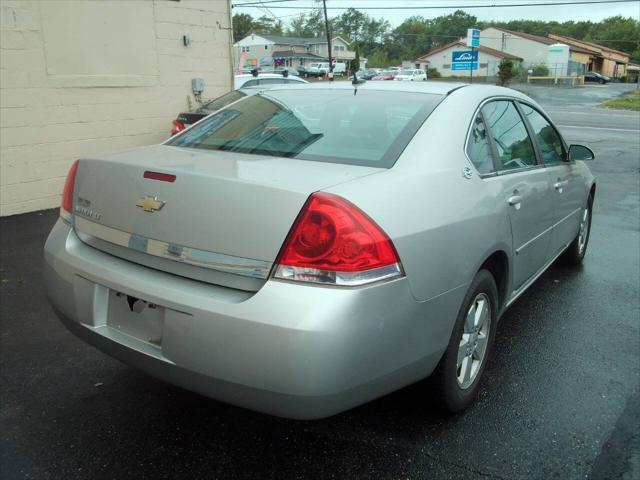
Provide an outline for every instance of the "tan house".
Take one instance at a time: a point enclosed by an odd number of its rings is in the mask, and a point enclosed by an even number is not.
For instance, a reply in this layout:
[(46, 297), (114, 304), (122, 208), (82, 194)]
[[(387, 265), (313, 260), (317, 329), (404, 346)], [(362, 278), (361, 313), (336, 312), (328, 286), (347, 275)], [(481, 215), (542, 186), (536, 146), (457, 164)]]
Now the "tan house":
[(581, 58), (586, 65), (588, 71), (594, 71), (613, 78), (619, 78), (626, 75), (626, 69), (630, 59), (629, 54), (593, 43), (564, 36), (549, 33), (548, 37), (554, 41), (568, 45), (573, 49), (578, 49), (583, 53)]
[[(503, 52), (507, 52), (523, 59), (523, 63), (528, 66), (542, 64), (546, 64), (548, 60), (549, 48), (556, 43), (563, 43), (549, 37), (545, 37), (511, 30), (499, 27), (488, 27), (481, 31), (481, 45), (487, 47)], [(585, 65), (582, 69), (586, 68), (588, 61), (589, 51), (577, 45), (569, 45), (570, 57), (571, 61)]]
[[(327, 39), (323, 37), (309, 38), (251, 34), (234, 44), (236, 63), (236, 68), (242, 67), (257, 67), (268, 68), (305, 66), (314, 62), (328, 60), (328, 48)], [(355, 59), (355, 51), (348, 50), (350, 43), (341, 37), (337, 36), (332, 39), (332, 59), (341, 62), (347, 62)]]
[(192, 88), (192, 78), (204, 80), (203, 97), (215, 97), (229, 90), (232, 84), (232, 61), (230, 19), (230, 3), (226, 0), (143, 0), (113, 1), (3, 0), (0, 4), (1, 35), (0, 52), (0, 215), (8, 215), (58, 206), (60, 195), (69, 166), (76, 159), (163, 141), (170, 133), (172, 119), (196, 100)]

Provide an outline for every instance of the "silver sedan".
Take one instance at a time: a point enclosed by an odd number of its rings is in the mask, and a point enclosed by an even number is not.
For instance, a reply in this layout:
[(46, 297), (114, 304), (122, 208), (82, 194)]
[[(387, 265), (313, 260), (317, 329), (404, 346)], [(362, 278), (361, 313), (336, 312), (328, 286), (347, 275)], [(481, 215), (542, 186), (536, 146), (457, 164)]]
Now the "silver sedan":
[(567, 144), (541, 107), (522, 93), (499, 87), (423, 82), (340, 83), (271, 89), (229, 105), (164, 143), (118, 154), (81, 159), (72, 165), (64, 189), (59, 218), (45, 245), (45, 279), (50, 300), (65, 326), (95, 347), (154, 376), (223, 401), (280, 416), (309, 419), (335, 414), (430, 376), (430, 394), (447, 410), (457, 412), (473, 402), (489, 359), (499, 317), (558, 258), (572, 265), (581, 263), (587, 249), (596, 181), (582, 160), (594, 159), (588, 147)]

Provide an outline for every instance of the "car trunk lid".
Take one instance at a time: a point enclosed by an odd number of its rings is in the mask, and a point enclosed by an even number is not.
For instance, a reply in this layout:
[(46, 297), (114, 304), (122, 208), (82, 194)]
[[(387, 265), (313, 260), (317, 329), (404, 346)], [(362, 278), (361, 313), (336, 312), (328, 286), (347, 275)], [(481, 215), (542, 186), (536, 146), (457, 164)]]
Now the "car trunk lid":
[[(309, 195), (313, 192), (385, 170), (377, 168), (306, 161), (276, 157), (191, 149), (159, 145), (94, 159), (81, 160), (78, 168), (74, 198), (75, 228), (83, 241), (109, 253), (147, 266), (203, 281), (255, 292), (263, 284), (292, 225)], [(145, 172), (160, 173), (160, 179), (145, 178)]]

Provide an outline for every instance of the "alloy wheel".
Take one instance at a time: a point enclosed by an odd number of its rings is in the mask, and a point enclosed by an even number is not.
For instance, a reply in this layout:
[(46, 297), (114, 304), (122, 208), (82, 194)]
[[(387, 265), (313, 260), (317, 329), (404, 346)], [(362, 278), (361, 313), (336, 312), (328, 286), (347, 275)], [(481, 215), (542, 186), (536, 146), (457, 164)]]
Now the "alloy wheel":
[(457, 381), (460, 388), (465, 389), (472, 385), (479, 372), (486, 355), (487, 345), (491, 324), (491, 304), (488, 297), (485, 293), (479, 293), (472, 302), (466, 316), (463, 328), (463, 332), (460, 340), (457, 359)]

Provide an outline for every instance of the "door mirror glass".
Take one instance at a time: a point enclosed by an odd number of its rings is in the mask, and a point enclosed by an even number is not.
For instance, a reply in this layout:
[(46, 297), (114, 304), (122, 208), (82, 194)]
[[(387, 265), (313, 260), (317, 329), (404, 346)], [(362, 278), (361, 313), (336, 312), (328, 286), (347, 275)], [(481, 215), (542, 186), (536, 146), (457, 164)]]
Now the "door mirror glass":
[(572, 161), (586, 161), (593, 160), (595, 157), (594, 152), (589, 148), (585, 146), (581, 145), (573, 144), (575, 145), (570, 145), (569, 150), (569, 159)]

